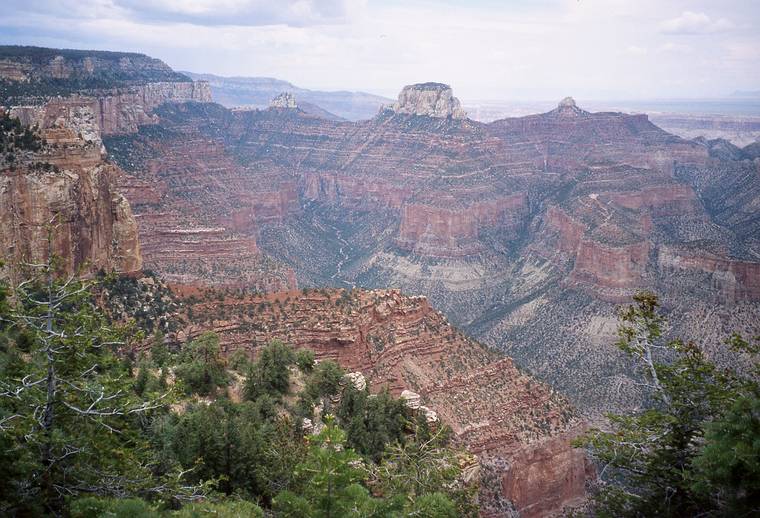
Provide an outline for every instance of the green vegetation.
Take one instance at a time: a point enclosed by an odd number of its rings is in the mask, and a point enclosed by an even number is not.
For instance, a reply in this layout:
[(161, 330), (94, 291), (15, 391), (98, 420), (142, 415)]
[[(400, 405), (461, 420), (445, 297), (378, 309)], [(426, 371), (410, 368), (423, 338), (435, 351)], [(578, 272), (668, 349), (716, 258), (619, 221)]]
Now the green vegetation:
[(33, 271), (31, 278), (13, 289), (13, 303), (2, 302), (0, 318), (0, 441), (2, 445), (0, 477), (0, 514), (27, 514), (58, 513), (66, 507), (66, 497), (82, 492), (106, 495), (137, 494), (148, 492), (165, 495), (186, 493), (184, 489), (161, 475), (152, 474), (147, 438), (141, 431), (142, 422), (153, 417), (163, 404), (162, 397), (142, 397), (132, 390), (133, 381), (125, 364), (117, 354), (119, 348), (129, 346), (125, 332), (110, 325), (95, 304), (88, 286), (74, 279), (58, 280), (54, 278), (55, 264), (52, 260)]
[[(0, 515), (39, 515), (159, 517), (172, 516), (304, 516), (476, 516), (475, 485), (462, 482), (461, 453), (450, 448), (445, 427), (432, 429), (402, 403), (385, 392), (371, 397), (368, 389), (358, 390), (335, 362), (315, 362), (313, 353), (297, 352), (276, 340), (261, 348), (253, 361), (244, 354), (234, 356), (236, 374), (222, 355), (218, 336), (205, 332), (173, 353), (160, 333), (145, 340), (143, 331), (115, 326), (98, 306), (104, 289), (72, 279), (56, 279), (53, 261), (26, 282), (14, 287), (0, 285)], [(317, 434), (304, 435), (303, 417), (310, 417)], [(227, 398), (228, 392), (244, 396), (240, 403)], [(141, 341), (140, 355), (131, 340)], [(417, 480), (406, 486), (400, 480)]]
[(667, 341), (662, 337), (666, 322), (660, 314), (658, 298), (650, 293), (641, 293), (634, 297), (636, 304), (622, 312), (619, 347), (634, 358), (641, 365), (652, 399), (650, 407), (634, 415), (608, 415), (612, 430), (593, 429), (578, 443), (587, 447), (600, 466), (602, 486), (595, 496), (595, 514), (602, 516), (749, 516), (760, 514), (760, 370), (756, 361), (760, 346), (760, 338), (753, 344), (734, 334), (727, 343), (749, 368), (740, 371), (719, 367), (707, 359), (696, 345), (678, 340)]
[(280, 341), (274, 340), (262, 349), (257, 361), (250, 365), (244, 390), (246, 398), (255, 401), (260, 397), (266, 395), (274, 398), (278, 398), (287, 392), (289, 385), (289, 367), (295, 362), (295, 355), (291, 348)]
[(12, 117), (6, 112), (0, 113), (0, 153), (7, 153), (6, 158), (10, 163), (16, 159), (12, 152), (19, 151), (37, 151), (41, 149), (43, 142), (37, 133), (36, 129), (22, 124), (18, 118)]
[(221, 356), (218, 337), (215, 333), (207, 332), (190, 342), (180, 354), (179, 363), (174, 370), (178, 379), (182, 381), (188, 394), (197, 394), (205, 396), (214, 395), (222, 387), (226, 386), (229, 379), (224, 361)]

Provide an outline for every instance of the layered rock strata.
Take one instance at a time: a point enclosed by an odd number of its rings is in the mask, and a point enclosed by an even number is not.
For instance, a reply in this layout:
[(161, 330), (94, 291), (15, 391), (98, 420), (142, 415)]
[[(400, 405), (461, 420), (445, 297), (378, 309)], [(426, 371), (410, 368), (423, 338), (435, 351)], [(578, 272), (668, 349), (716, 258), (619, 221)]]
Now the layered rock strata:
[[(735, 289), (717, 290), (711, 280), (702, 290), (707, 274), (698, 268), (671, 268), (658, 259), (666, 248), (700, 248), (727, 261), (757, 264), (757, 167), (747, 152), (714, 142), (688, 141), (662, 131), (642, 115), (587, 112), (567, 98), (550, 112), (484, 124), (435, 112), (436, 101), (414, 94), (370, 120), (354, 123), (315, 118), (295, 109), (274, 108), (231, 112), (219, 106), (199, 103), (167, 106), (159, 110), (160, 124), (127, 139), (107, 141), (108, 148), (133, 175), (130, 183), (153, 188), (138, 212), (146, 223), (144, 242), (159, 245), (150, 255), (152, 267), (184, 280), (234, 277), (234, 271), (197, 265), (220, 264), (223, 256), (205, 262), (200, 252), (179, 263), (164, 244), (158, 221), (177, 207), (175, 221), (193, 221), (198, 228), (219, 228), (254, 240), (259, 251), (291, 266), (303, 285), (401, 286), (410, 291), (426, 294), (455, 320), (571, 394), (591, 415), (637, 403), (636, 379), (613, 347), (615, 304), (626, 302), (639, 289), (651, 289), (667, 297), (722, 305), (747, 304), (747, 312), (757, 310), (754, 291), (739, 286), (755, 282), (738, 276)], [(605, 330), (594, 349), (586, 348), (590, 331), (577, 323), (570, 309), (600, 318)], [(750, 319), (727, 317), (726, 324), (745, 329)], [(600, 381), (596, 374), (610, 369), (620, 373)], [(674, 323), (674, 330), (698, 317), (686, 316)], [(588, 369), (589, 376), (573, 375), (573, 368)], [(562, 333), (547, 332), (548, 325), (563, 329)]]
[[(271, 294), (265, 297), (228, 296), (221, 299), (210, 292), (198, 292), (188, 287), (177, 287), (187, 297), (196, 323), (180, 331), (176, 339), (187, 340), (209, 329), (219, 332), (225, 353), (242, 349), (254, 354), (259, 346), (274, 338), (315, 351), (318, 359), (334, 359), (347, 369), (364, 373), (376, 391), (386, 387), (419, 408), (426, 407), (440, 420), (451, 427), (458, 442), (480, 457), (484, 463), (506, 466), (498, 474), (502, 495), (513, 502), (521, 516), (545, 516), (583, 497), (587, 468), (582, 451), (573, 449), (569, 441), (584, 427), (570, 405), (550, 388), (519, 371), (511, 360), (485, 348), (459, 331), (423, 297), (405, 297), (397, 290), (319, 290)], [(496, 516), (488, 501), (483, 501), (483, 516)]]

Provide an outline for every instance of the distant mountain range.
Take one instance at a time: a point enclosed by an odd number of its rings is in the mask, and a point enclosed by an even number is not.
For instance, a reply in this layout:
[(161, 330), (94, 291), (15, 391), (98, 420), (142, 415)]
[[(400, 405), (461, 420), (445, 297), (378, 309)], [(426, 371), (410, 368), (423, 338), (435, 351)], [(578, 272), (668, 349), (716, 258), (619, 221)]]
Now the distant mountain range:
[(388, 105), (395, 101), (391, 99), (363, 92), (339, 91), (323, 91), (304, 89), (282, 80), (264, 77), (224, 77), (211, 74), (200, 74), (189, 72), (181, 72), (195, 80), (204, 80), (209, 82), (214, 100), (219, 103), (228, 107), (245, 106), (260, 108), (268, 107), (270, 99), (283, 92), (292, 93), (301, 109), (308, 113), (330, 119), (364, 120), (374, 117), (378, 112), (381, 105)]

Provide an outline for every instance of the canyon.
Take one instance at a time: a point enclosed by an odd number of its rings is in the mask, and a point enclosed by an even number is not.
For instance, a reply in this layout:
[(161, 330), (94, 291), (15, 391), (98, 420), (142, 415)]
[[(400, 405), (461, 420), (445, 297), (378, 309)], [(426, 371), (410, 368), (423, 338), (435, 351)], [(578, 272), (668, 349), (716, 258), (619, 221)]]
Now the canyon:
[[(297, 99), (262, 110), (231, 110), (209, 103), (170, 104), (157, 109), (160, 122), (132, 134), (105, 139), (111, 157), (129, 173), (135, 185), (165, 186), (160, 211), (140, 198), (156, 199), (157, 194), (133, 194), (138, 221), (163, 219), (167, 207), (176, 206), (182, 221), (202, 220), (204, 228), (226, 228), (255, 241), (260, 255), (289, 270), (298, 286), (334, 286), (395, 287), (427, 296), (456, 323), (486, 343), (509, 353), (522, 367), (567, 393), (591, 420), (611, 409), (634, 408), (641, 403), (637, 377), (624, 356), (613, 347), (616, 308), (638, 290), (649, 289), (661, 294), (666, 310), (674, 315), (673, 330), (706, 340), (705, 348), (720, 356), (723, 337), (695, 334), (706, 311), (721, 320), (717, 329), (751, 331), (758, 308), (756, 296), (758, 164), (746, 151), (721, 141), (687, 140), (662, 131), (643, 115), (584, 111), (569, 97), (548, 113), (481, 123), (466, 118), (446, 85), (427, 83), (407, 87), (397, 101), (369, 120), (352, 122), (320, 118), (299, 108)], [(215, 284), (245, 283), (223, 267), (199, 270), (198, 263), (215, 262), (212, 254), (182, 265), (172, 260), (171, 243), (146, 225), (143, 235), (150, 267), (186, 282), (198, 277)], [(160, 243), (161, 251), (149, 252), (150, 242)], [(577, 368), (593, 376), (577, 376)]]
[(208, 83), (194, 81), (143, 55), (6, 48), (0, 54), (0, 105), (40, 133), (42, 148), (3, 158), (0, 180), (0, 251), (17, 262), (44, 259), (45, 223), (57, 215), (63, 222), (53, 250), (67, 259), (66, 269), (152, 270), (171, 283), (185, 308), (184, 325), (170, 337), (178, 345), (210, 329), (220, 334), (226, 355), (241, 349), (253, 354), (261, 344), (276, 337), (364, 373), (376, 387), (414, 391), (453, 430), (459, 442), (480, 456), (483, 471), (495, 470), (499, 494), (485, 497), (484, 515), (501, 516), (516, 509), (524, 516), (545, 516), (581, 499), (589, 467), (569, 441), (606, 412), (639, 409), (645, 396), (630, 360), (615, 347), (617, 310), (641, 289), (656, 291), (670, 317), (672, 335), (695, 340), (714, 358), (725, 356), (724, 339), (733, 331), (756, 334), (760, 307), (760, 156), (752, 145), (741, 148), (721, 139), (684, 139), (662, 130), (643, 115), (585, 111), (570, 96), (545, 113), (481, 123), (468, 118), (451, 88), (438, 82), (405, 86), (397, 100), (368, 119), (352, 122), (301, 107), (297, 92), (276, 96), (267, 109), (229, 109), (212, 102)]

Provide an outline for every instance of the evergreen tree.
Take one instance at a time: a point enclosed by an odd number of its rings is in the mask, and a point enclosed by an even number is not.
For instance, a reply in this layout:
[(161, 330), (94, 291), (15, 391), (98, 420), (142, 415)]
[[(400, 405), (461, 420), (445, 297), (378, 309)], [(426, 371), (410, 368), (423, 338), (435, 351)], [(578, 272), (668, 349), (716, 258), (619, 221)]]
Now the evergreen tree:
[(296, 473), (300, 477), (299, 492), (283, 491), (274, 500), (274, 509), (276, 514), (283, 517), (334, 518), (353, 516), (398, 516), (404, 504), (400, 498), (384, 500), (371, 497), (367, 489), (360, 483), (367, 478), (367, 472), (357, 454), (345, 445), (345, 434), (335, 423), (334, 419), (327, 417), (325, 428), (316, 436), (312, 438), (308, 454), (302, 463), (297, 466)]
[(279, 340), (273, 340), (263, 348), (256, 362), (253, 363), (249, 369), (244, 392), (247, 399), (254, 400), (263, 395), (278, 397), (288, 392), (290, 372), (289, 367), (295, 362), (295, 354), (291, 348)]
[[(666, 516), (731, 515), (759, 511), (757, 496), (760, 464), (751, 456), (759, 450), (756, 432), (760, 426), (760, 414), (756, 412), (758, 393), (757, 377), (744, 377), (733, 371), (719, 368), (707, 359), (696, 345), (678, 340), (666, 341), (663, 337), (664, 319), (659, 312), (659, 301), (652, 293), (639, 293), (634, 298), (636, 304), (622, 312), (619, 347), (639, 361), (652, 399), (650, 407), (634, 415), (608, 415), (612, 430), (593, 429), (578, 443), (587, 446), (600, 465), (601, 490), (596, 495), (596, 513), (601, 516)], [(746, 342), (734, 340), (734, 346), (750, 354), (755, 353)]]
[(126, 343), (124, 334), (111, 326), (95, 305), (89, 285), (74, 278), (56, 279), (56, 261), (51, 252), (52, 229), (47, 262), (30, 266), (30, 278), (14, 288), (14, 305), (9, 306), (3, 301), (2, 330), (5, 342), (0, 380), (0, 438), (5, 456), (16, 459), (3, 469), (0, 484), (3, 488), (2, 514), (46, 512), (59, 513), (64, 506), (64, 498), (81, 492), (120, 495), (147, 489), (153, 481), (149, 471), (150, 457), (146, 456), (138, 419), (161, 407), (163, 401), (141, 399), (131, 388), (132, 381), (115, 351)]
[(356, 451), (371, 458), (375, 463), (380, 460), (388, 444), (404, 443), (408, 426), (407, 409), (404, 401), (392, 397), (386, 390), (376, 395), (370, 397), (368, 385), (364, 390), (357, 390), (350, 382), (343, 390), (339, 408), (336, 410), (339, 421), (347, 434), (347, 444)]
[(162, 368), (168, 364), (171, 358), (171, 354), (168, 348), (164, 342), (164, 334), (158, 330), (154, 336), (151, 348), (151, 362), (157, 367)]
[(177, 377), (184, 383), (186, 391), (191, 394), (195, 393), (206, 396), (214, 394), (219, 388), (227, 385), (228, 377), (225, 364), (220, 352), (218, 336), (212, 332), (206, 332), (188, 344), (182, 352), (180, 362), (175, 371)]

